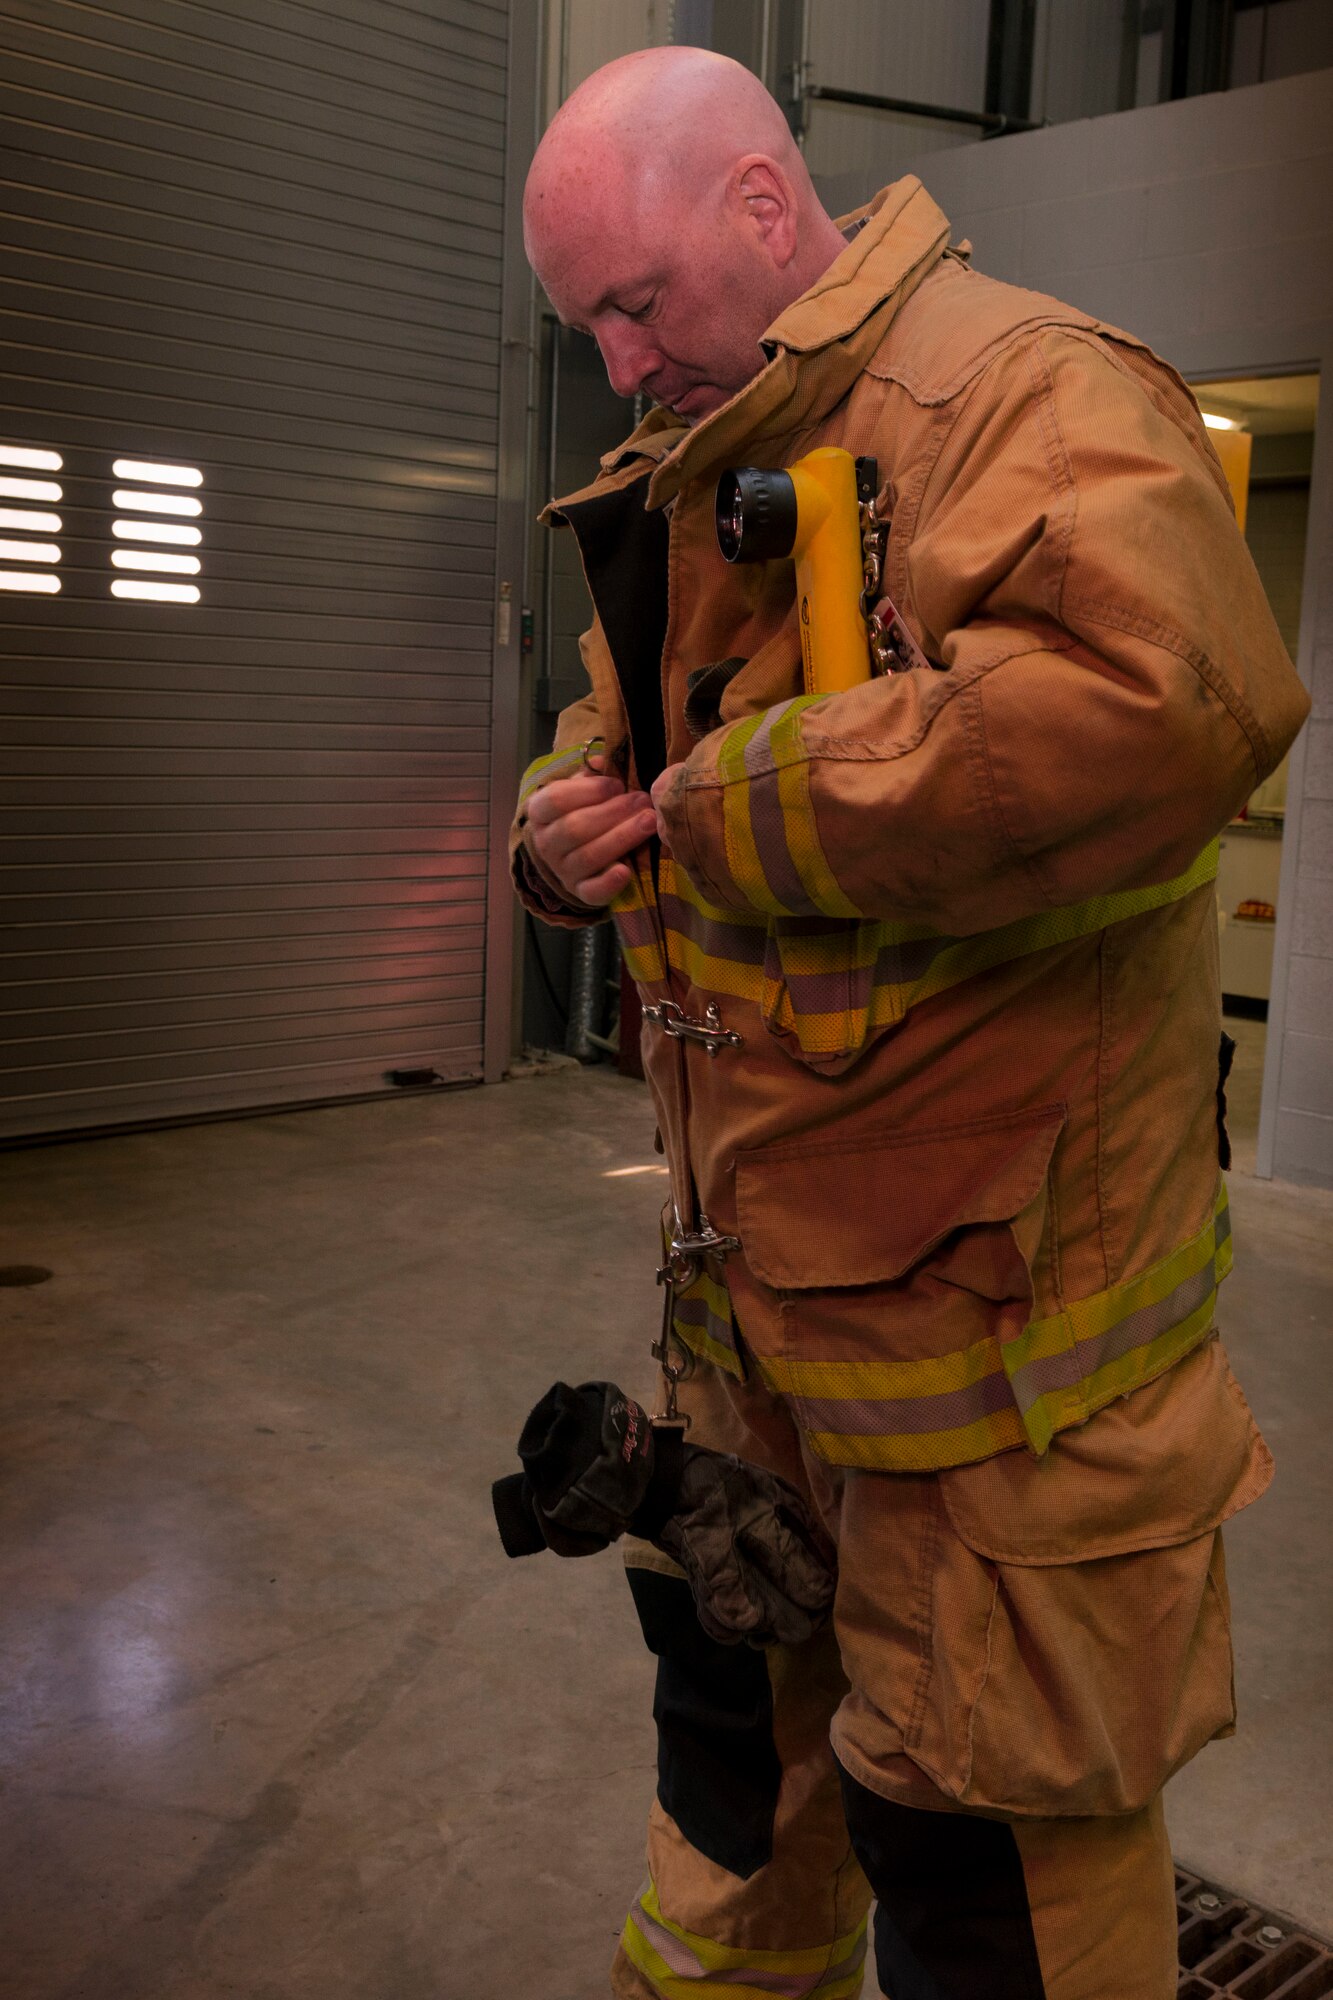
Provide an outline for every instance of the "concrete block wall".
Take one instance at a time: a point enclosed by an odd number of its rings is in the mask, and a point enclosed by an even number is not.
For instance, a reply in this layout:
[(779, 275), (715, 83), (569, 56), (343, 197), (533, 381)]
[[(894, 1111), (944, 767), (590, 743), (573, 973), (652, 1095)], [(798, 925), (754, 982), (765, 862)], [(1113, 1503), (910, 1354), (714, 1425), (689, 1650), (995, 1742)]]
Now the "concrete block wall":
[[(1143, 337), (1191, 379), (1300, 371), (1333, 369), (1333, 68), (1268, 83), (932, 153), (915, 166), (962, 236), (972, 239), (977, 266), (998, 277), (1059, 296)], [(1259, 1149), (1259, 1173), (1333, 1186), (1333, 400), (1326, 394), (1315, 444), (1298, 663), (1314, 702), (1313, 716), (1292, 755)]]

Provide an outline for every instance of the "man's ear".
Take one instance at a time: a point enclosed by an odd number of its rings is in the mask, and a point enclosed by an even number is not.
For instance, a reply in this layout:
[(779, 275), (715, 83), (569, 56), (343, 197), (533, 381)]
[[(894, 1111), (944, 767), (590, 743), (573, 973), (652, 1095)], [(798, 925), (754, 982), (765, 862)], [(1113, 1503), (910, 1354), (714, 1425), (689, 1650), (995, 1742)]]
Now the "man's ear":
[(756, 154), (737, 163), (732, 183), (735, 197), (747, 224), (766, 249), (776, 268), (784, 269), (795, 254), (797, 246), (797, 223), (794, 190), (780, 167), (768, 157)]

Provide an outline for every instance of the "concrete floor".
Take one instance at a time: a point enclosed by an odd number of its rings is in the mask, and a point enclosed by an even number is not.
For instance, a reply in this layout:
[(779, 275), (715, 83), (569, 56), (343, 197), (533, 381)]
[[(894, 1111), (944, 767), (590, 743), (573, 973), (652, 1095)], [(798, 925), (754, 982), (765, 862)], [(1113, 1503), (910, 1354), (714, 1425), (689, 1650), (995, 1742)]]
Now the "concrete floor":
[[(643, 1088), (598, 1070), (474, 1091), (68, 1145), (0, 1157), (0, 1262), (51, 1266), (48, 1284), (0, 1292), (5, 1401), (0, 1423), (0, 1994), (31, 2000), (597, 2000), (625, 1904), (641, 1876), (641, 1823), (652, 1786), (651, 1676), (614, 1556), (578, 1564), (503, 1559), (490, 1520), (488, 1482), (510, 1466), (517, 1423), (553, 1376), (611, 1375), (640, 1386), (656, 1301), (650, 1266), (662, 1182)], [(1333, 1410), (1328, 1364), (1333, 1195), (1257, 1183), (1240, 1172), (1232, 1184), (1240, 1254), (1224, 1307), (1232, 1352), (1281, 1463), (1276, 1488), (1231, 1531), (1243, 1723), (1236, 1741), (1211, 1747), (1171, 1792), (1177, 1851), (1195, 1867), (1333, 1931), (1329, 1734), (1322, 1708), (1333, 1672), (1326, 1580), (1331, 1479), (1321, 1440)]]

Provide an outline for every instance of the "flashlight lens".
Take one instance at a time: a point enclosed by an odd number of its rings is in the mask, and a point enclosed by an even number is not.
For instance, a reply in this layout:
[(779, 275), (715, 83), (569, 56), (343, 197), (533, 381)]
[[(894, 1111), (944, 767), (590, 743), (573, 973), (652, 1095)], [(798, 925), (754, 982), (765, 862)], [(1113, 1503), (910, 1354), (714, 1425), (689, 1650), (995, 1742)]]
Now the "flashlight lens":
[(786, 471), (743, 466), (722, 474), (716, 491), (715, 518), (719, 548), (728, 563), (769, 560), (790, 556), (795, 543), (797, 524), (797, 502), (795, 484)]
[(720, 476), (715, 503), (715, 520), (718, 543), (724, 559), (729, 563), (734, 563), (739, 559), (744, 530), (744, 504), (738, 478), (735, 472), (727, 471)]

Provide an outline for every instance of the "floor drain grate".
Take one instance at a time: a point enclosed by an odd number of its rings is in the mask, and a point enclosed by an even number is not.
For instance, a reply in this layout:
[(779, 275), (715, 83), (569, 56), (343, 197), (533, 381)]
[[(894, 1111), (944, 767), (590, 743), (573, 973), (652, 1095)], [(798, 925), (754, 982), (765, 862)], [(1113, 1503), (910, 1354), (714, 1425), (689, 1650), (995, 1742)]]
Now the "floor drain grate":
[(1269, 2000), (1333, 2000), (1333, 1947), (1284, 1917), (1269, 1912), (1198, 1876), (1176, 1869), (1179, 1973), (1177, 2000)]

